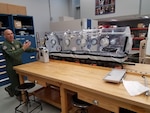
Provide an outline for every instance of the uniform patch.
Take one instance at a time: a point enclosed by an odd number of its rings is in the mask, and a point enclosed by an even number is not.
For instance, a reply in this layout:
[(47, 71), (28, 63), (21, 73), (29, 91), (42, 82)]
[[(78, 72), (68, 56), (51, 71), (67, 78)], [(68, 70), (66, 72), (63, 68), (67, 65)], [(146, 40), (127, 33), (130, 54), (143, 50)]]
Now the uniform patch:
[(14, 46), (13, 48), (12, 46), (12, 50), (15, 50)]
[(15, 48), (20, 48), (20, 46), (18, 45), (14, 45), (17, 47)]
[(3, 50), (6, 50), (7, 48), (7, 46), (3, 46)]

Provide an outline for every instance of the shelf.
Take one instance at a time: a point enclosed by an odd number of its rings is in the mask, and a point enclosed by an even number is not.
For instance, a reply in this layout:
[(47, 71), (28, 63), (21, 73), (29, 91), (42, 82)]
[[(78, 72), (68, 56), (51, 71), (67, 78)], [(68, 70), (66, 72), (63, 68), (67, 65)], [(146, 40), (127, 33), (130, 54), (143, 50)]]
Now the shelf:
[(144, 37), (134, 37), (133, 40), (144, 40), (146, 38)]
[[(33, 95), (34, 95), (40, 99), (50, 104), (55, 106), (56, 107), (61, 109), (60, 98), (60, 92), (59, 87), (55, 86), (48, 86), (46, 87), (44, 89), (44, 87), (34, 92)], [(74, 108), (71, 102), (72, 94), (73, 96), (74, 92), (68, 91), (67, 90), (68, 104), (68, 108), (69, 112), (67, 113), (76, 113), (74, 112), (78, 109), (75, 107)], [(90, 113), (98, 112), (107, 113), (111, 113), (111, 112), (102, 108), (92, 105), (93, 106), (90, 106), (88, 110), (89, 112)]]
[(40, 99), (48, 103), (57, 107), (57, 108), (61, 108), (60, 101), (60, 96), (59, 91), (60, 93), (59, 89), (55, 88), (47, 87), (43, 88), (42, 88), (34, 92), (33, 95), (34, 95)]
[(27, 31), (25, 30), (34, 30), (33, 27), (25, 27), (27, 28), (22, 28), (18, 29), (20, 28), (14, 28), (17, 30), (23, 31), (23, 30)]
[(132, 48), (132, 50), (139, 50), (139, 48)]
[(146, 27), (144, 28), (131, 28), (131, 30), (148, 30), (148, 28)]
[(4, 30), (8, 27), (0, 27), (0, 29)]

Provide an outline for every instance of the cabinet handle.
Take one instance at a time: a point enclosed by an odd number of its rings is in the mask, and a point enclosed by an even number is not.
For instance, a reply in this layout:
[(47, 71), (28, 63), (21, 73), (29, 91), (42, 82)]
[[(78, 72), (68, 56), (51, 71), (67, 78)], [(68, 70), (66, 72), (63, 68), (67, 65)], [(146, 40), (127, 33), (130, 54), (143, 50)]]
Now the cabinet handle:
[(3, 44), (3, 42), (0, 42), (0, 44)]
[(16, 38), (16, 40), (21, 40), (21, 38)]
[(21, 40), (25, 40), (25, 38), (21, 38)]
[(98, 105), (99, 104), (98, 100), (93, 100), (93, 104)]
[(36, 56), (31, 56), (30, 59), (34, 59), (35, 57)]
[(39, 82), (36, 80), (34, 80), (34, 83), (37, 84)]

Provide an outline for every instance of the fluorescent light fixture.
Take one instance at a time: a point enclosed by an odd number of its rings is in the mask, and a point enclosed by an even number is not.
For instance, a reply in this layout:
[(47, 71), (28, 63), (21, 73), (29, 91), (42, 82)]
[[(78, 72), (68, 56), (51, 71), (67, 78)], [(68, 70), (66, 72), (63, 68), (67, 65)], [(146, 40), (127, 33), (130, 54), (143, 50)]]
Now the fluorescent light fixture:
[(149, 18), (149, 16), (143, 16), (143, 18)]
[(112, 19), (109, 21), (119, 21), (116, 19)]

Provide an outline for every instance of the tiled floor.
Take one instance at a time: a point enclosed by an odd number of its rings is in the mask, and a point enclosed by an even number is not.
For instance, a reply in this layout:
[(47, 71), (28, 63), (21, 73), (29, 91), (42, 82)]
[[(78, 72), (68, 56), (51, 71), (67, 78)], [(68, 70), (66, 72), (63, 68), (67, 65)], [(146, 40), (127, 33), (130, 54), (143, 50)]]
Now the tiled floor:
[[(15, 113), (15, 108), (18, 104), (19, 106), (19, 101), (15, 98), (17, 97), (10, 97), (6, 91), (4, 89), (7, 85), (0, 87), (0, 113)], [(55, 107), (50, 105), (50, 104), (43, 102), (42, 103), (43, 109), (41, 112), (40, 108), (34, 111), (33, 113), (59, 113), (61, 112), (60, 109), (59, 109)], [(26, 113), (26, 110), (23, 112)]]

